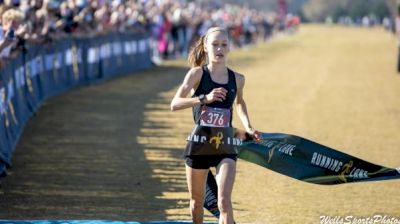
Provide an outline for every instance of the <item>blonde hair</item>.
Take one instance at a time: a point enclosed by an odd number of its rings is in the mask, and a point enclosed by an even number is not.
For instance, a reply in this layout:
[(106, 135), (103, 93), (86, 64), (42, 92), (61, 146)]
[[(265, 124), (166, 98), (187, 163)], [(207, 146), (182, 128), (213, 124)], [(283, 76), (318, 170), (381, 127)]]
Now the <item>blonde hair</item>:
[(226, 34), (227, 34), (227, 30), (225, 28), (221, 27), (210, 27), (204, 35), (203, 34), (191, 49), (189, 53), (188, 60), (189, 64), (191, 67), (202, 66), (206, 64), (207, 60), (207, 54), (204, 49), (205, 42), (207, 41), (207, 38), (210, 33), (217, 32), (222, 32)]
[(9, 9), (3, 13), (2, 18), (2, 22), (15, 20), (15, 21), (20, 22), (22, 21), (24, 16), (23, 15), (21, 11), (14, 9)]

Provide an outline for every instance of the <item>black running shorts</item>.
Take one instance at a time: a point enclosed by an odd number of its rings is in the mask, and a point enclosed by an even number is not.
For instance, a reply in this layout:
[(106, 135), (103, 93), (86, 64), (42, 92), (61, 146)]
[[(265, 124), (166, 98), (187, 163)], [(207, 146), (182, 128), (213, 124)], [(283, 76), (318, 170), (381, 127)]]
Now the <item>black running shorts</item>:
[(202, 155), (198, 155), (186, 156), (186, 165), (194, 169), (208, 169), (212, 167), (217, 167), (223, 159), (227, 158), (231, 159), (235, 161), (237, 160), (237, 155), (235, 154), (228, 154), (224, 155), (206, 155), (208, 156)]

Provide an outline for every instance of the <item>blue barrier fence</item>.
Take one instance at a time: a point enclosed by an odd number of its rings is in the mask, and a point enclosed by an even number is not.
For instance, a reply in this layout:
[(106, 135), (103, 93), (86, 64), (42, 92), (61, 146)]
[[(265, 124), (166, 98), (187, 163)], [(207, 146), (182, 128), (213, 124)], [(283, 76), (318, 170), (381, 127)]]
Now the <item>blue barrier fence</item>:
[(41, 46), (26, 46), (27, 49), (0, 71), (0, 176), (4, 175), (7, 168), (11, 167), (11, 156), (27, 121), (46, 99), (77, 86), (89, 84), (108, 79), (114, 76), (128, 74), (132, 72), (151, 67), (151, 57), (150, 40), (148, 34), (124, 33), (118, 33), (91, 38), (68, 38)]

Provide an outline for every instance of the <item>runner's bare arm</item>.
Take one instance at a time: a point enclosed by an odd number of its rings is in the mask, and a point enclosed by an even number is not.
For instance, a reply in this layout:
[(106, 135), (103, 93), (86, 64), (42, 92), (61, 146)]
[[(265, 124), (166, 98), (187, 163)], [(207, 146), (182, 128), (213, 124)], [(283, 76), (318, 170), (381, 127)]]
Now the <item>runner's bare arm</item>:
[(250, 121), (247, 109), (246, 103), (243, 97), (243, 90), (245, 82), (245, 78), (242, 74), (236, 73), (237, 92), (236, 97), (234, 104), (236, 107), (237, 112), (240, 119), (246, 131), (247, 132), (252, 135), (256, 134), (254, 129), (251, 124)]
[(202, 70), (201, 67), (194, 67), (189, 70), (186, 75), (181, 85), (178, 89), (174, 97), (171, 102), (171, 111), (174, 111), (189, 108), (201, 103), (199, 99), (200, 98), (188, 98), (187, 96), (193, 88), (194, 90), (198, 85), (201, 79), (202, 74)]

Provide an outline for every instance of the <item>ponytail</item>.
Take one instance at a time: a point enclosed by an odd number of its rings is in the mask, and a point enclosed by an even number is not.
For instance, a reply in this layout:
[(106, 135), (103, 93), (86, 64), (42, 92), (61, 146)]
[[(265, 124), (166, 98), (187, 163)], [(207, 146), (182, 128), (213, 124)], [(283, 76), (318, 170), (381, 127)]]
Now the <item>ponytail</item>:
[(207, 54), (204, 49), (205, 35), (202, 35), (199, 39), (195, 44), (194, 46), (190, 51), (188, 58), (189, 65), (192, 67), (203, 66), (205, 63), (206, 65)]

